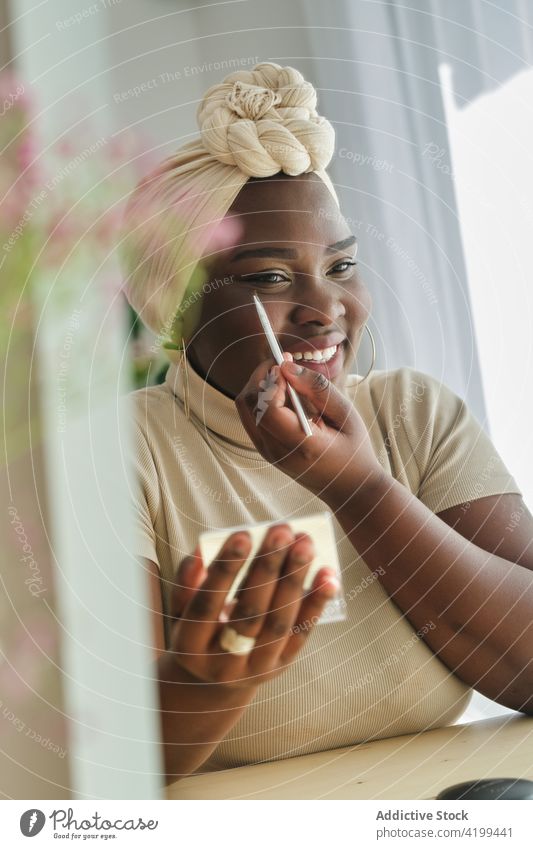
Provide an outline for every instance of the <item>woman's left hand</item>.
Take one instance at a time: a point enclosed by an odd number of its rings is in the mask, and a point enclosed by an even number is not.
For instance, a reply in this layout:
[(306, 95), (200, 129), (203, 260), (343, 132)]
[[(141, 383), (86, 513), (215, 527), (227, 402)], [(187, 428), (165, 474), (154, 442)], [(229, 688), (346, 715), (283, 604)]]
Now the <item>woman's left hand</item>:
[[(235, 401), (243, 425), (261, 455), (292, 478), (331, 506), (341, 506), (355, 491), (383, 474), (383, 470), (372, 447), (369, 435), (364, 422), (351, 401), (323, 374), (290, 361), (287, 354), (287, 358), (280, 368), (271, 360), (265, 361), (256, 368)], [(288, 405), (287, 381), (291, 384), (299, 396), (311, 422), (312, 436), (306, 436), (295, 412)]]

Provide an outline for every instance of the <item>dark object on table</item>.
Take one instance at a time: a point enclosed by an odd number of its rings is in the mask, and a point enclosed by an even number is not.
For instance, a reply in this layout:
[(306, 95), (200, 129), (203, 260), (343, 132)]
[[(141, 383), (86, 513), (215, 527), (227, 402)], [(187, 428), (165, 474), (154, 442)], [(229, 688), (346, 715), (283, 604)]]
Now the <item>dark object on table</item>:
[(493, 779), (483, 779), (461, 783), (445, 789), (438, 794), (436, 799), (441, 800), (463, 799), (468, 800), (533, 800), (533, 781), (524, 779), (506, 778), (495, 778)]

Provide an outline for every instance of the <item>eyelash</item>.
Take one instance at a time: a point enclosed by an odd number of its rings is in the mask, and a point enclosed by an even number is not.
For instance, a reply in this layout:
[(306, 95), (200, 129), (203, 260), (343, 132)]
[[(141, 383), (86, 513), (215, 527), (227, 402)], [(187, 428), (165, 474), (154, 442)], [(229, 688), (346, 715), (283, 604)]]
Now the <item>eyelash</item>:
[[(290, 282), (286, 280), (274, 282), (266, 280), (265, 278), (275, 276), (281, 276), (280, 272), (271, 272), (261, 275), (254, 275), (244, 276), (240, 279), (247, 281), (252, 281), (262, 283), (273, 286), (278, 285), (282, 282)], [(342, 265), (353, 267), (357, 265), (357, 261), (346, 261), (346, 260), (338, 263), (332, 268), (335, 269)], [(336, 273), (342, 273), (341, 271)]]

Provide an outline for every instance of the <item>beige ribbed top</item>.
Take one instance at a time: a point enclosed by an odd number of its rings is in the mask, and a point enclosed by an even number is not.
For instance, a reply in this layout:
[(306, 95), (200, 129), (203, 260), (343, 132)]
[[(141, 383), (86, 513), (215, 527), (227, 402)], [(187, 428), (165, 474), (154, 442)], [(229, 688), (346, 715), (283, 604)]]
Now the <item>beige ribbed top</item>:
[[(457, 719), (467, 706), (471, 692), (431, 651), (381, 586), (378, 574), (370, 572), (334, 517), (347, 620), (318, 625), (291, 666), (282, 675), (262, 685), (248, 709), (198, 772), (284, 758), (445, 725)], [(171, 578), (181, 559), (194, 549), (200, 531), (252, 522), (301, 517), (329, 509), (326, 504), (262, 458), (242, 425), (233, 401), (209, 385), (189, 366), (191, 419), (187, 421), (182, 406), (182, 371), (172, 364), (163, 385), (140, 390), (128, 396), (133, 402), (135, 462), (139, 489), (135, 494), (137, 525), (134, 553), (159, 564), (166, 610)], [(478, 421), (455, 393), (431, 376), (405, 366), (393, 371), (376, 370), (357, 388), (357, 375), (349, 377), (345, 392), (352, 398), (368, 429), (378, 459), (385, 470), (415, 494), (433, 512), (489, 495), (520, 490)]]

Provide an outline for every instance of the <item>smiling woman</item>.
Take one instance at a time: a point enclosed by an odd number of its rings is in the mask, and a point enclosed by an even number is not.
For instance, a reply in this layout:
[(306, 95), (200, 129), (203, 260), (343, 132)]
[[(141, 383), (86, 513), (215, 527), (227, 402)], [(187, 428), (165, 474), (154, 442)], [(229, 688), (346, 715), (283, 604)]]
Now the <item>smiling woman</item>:
[[(232, 397), (236, 397), (250, 376), (250, 369), (271, 357), (268, 343), (262, 331), (252, 300), (254, 290), (260, 294), (281, 347), (296, 359), (314, 360), (309, 366), (341, 386), (353, 361), (370, 311), (371, 298), (356, 269), (354, 248), (356, 240), (338, 212), (324, 221), (316, 216), (316, 209), (336, 210), (336, 203), (322, 180), (313, 173), (297, 176), (277, 175), (264, 179), (249, 179), (228, 211), (227, 218), (237, 217), (241, 224), (240, 246), (218, 251), (208, 265), (208, 275), (216, 278), (230, 274), (234, 283), (223, 290), (210, 291), (203, 299), (199, 324), (187, 344), (188, 358), (194, 368), (213, 385)], [(329, 357), (322, 356), (329, 348)]]
[[(355, 244), (325, 169), (333, 151), (333, 128), (316, 113), (316, 92), (296, 70), (266, 63), (233, 75), (208, 91), (198, 110), (202, 138), (187, 145), (138, 187), (130, 204), (125, 236), (126, 294), (143, 319), (169, 346), (170, 366), (164, 384), (132, 393), (135, 442), (137, 536), (131, 546), (150, 574), (167, 781), (195, 772), (272, 760), (445, 725), (460, 717), (474, 688), (510, 707), (532, 712), (533, 520), (524, 505), (519, 528), (508, 532), (510, 515), (521, 505), (520, 490), (485, 432), (461, 399), (435, 379), (412, 368), (371, 372), (365, 380), (352, 371), (372, 302), (355, 263)], [(314, 626), (337, 587), (329, 564), (323, 564), (309, 593), (302, 590), (305, 572), (313, 558), (313, 542), (307, 534), (294, 535), (286, 521), (326, 510), (332, 513), (343, 579), (346, 620)], [(232, 533), (208, 570), (200, 557), (197, 538), (202, 531), (264, 521), (274, 522), (231, 607), (224, 600), (251, 547), (247, 533)], [(275, 367), (252, 300), (258, 291), (287, 361)], [(312, 436), (305, 438), (286, 395), (291, 383), (311, 417)], [(270, 378), (269, 404), (256, 416), (259, 395)], [(229, 226), (225, 238), (213, 243), (213, 224)]]

